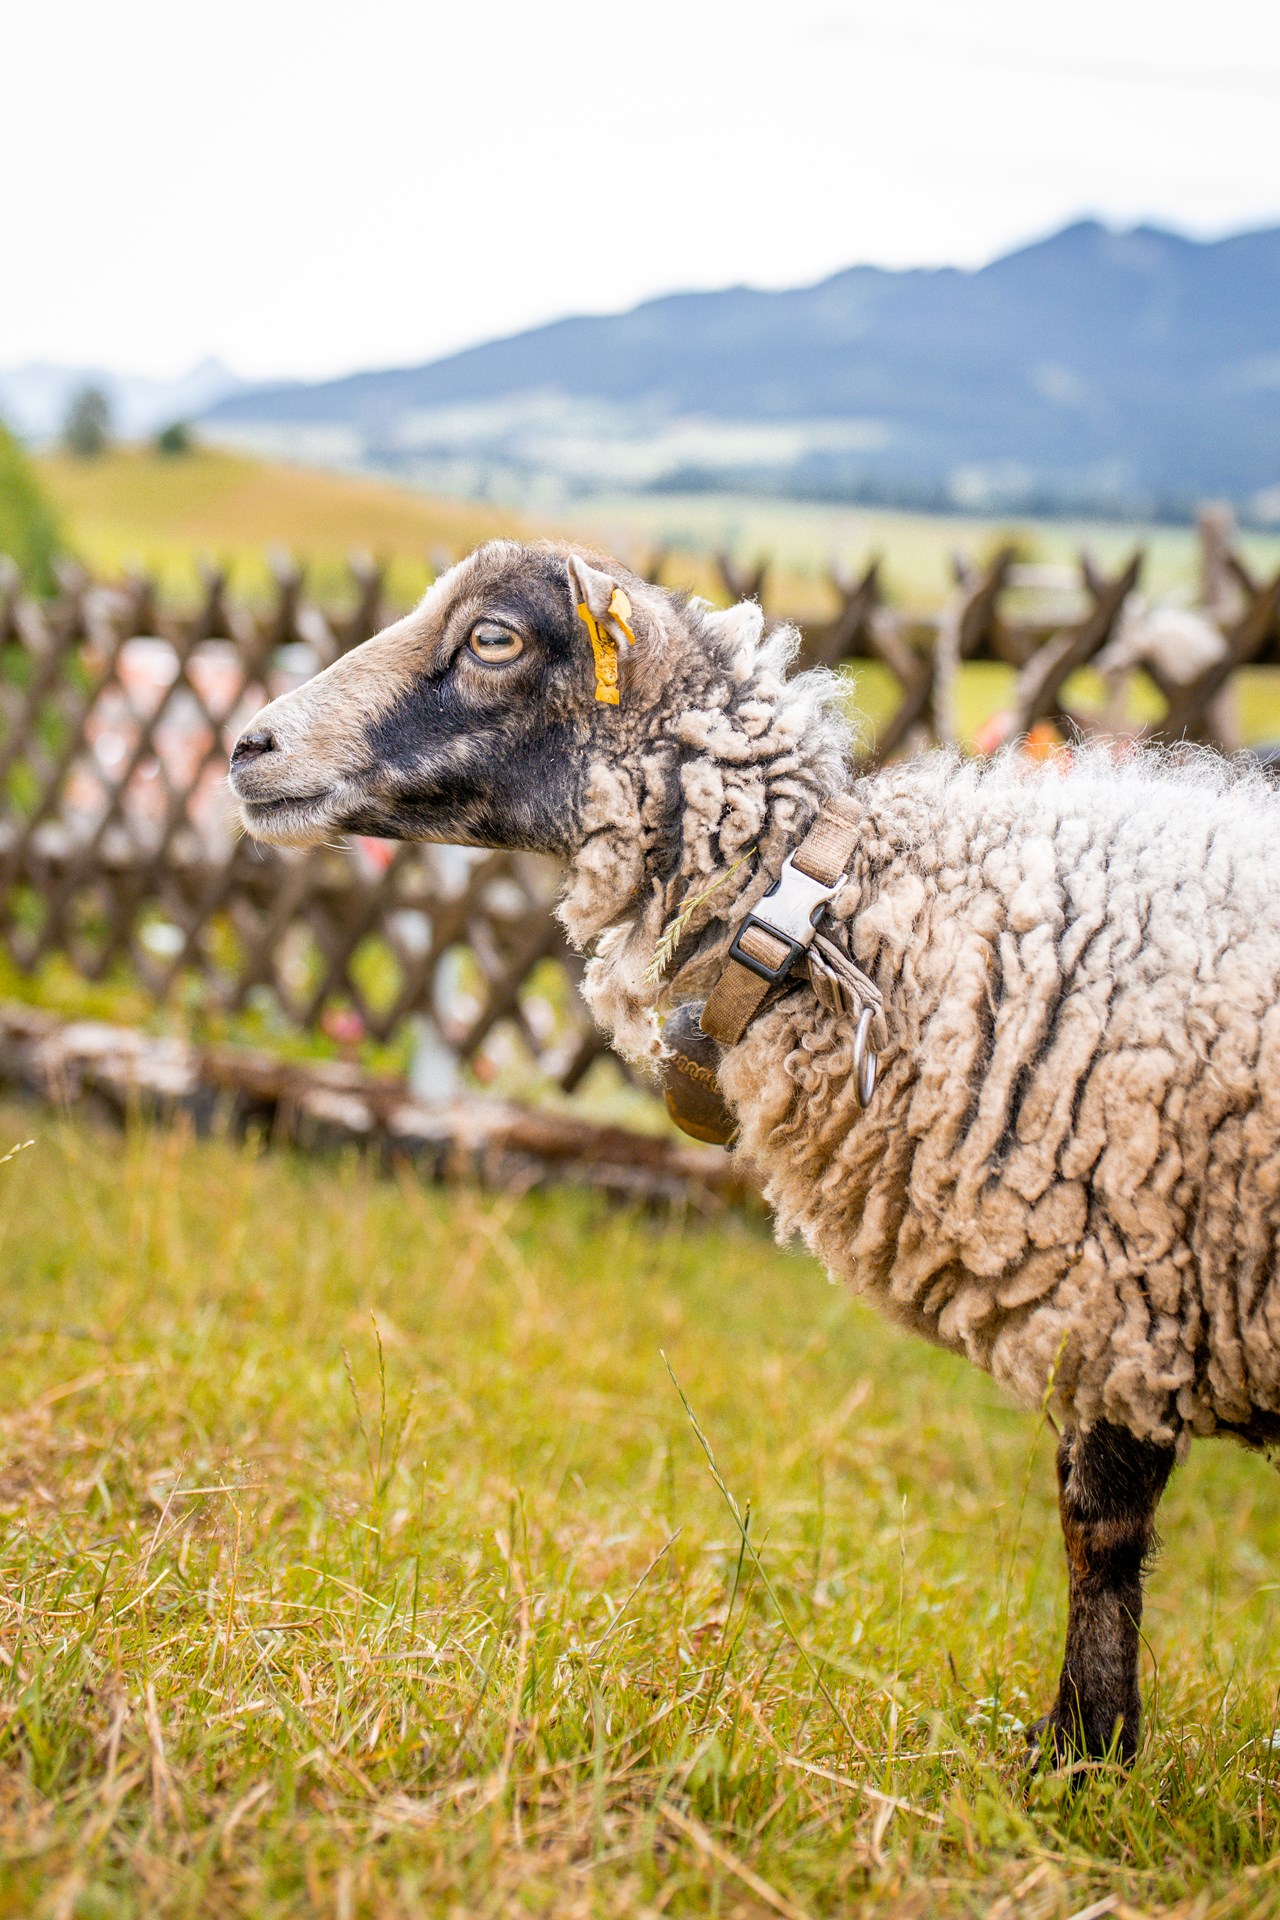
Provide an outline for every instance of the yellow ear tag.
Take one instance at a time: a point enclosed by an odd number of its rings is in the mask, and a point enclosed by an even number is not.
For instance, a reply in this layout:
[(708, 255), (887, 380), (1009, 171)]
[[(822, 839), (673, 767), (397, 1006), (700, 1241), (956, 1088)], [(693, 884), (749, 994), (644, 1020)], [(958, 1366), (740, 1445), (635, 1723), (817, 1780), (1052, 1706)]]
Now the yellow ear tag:
[[(619, 705), (618, 670), (618, 643), (612, 631), (594, 615), (586, 602), (577, 603), (576, 611), (587, 627), (593, 651), (596, 671), (595, 699), (602, 704)], [(628, 598), (620, 588), (614, 588), (605, 619), (621, 630), (629, 645), (635, 645), (635, 636), (629, 624), (632, 609)]]

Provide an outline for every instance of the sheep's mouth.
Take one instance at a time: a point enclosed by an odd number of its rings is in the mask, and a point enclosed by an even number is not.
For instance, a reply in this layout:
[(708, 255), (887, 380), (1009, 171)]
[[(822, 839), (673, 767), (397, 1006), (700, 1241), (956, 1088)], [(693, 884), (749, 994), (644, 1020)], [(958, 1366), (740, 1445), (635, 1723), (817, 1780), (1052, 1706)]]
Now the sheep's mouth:
[(254, 838), (277, 844), (304, 844), (317, 838), (332, 824), (332, 789), (327, 788), (304, 794), (287, 794), (264, 799), (253, 799), (237, 794), (237, 802), (244, 825)]

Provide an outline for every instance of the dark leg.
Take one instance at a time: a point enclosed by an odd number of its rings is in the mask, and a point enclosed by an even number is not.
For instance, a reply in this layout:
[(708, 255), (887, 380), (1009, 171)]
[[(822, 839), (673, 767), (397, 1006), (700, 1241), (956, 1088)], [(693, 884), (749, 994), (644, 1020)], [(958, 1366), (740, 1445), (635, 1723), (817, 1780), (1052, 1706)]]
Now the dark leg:
[(1124, 1429), (1103, 1423), (1086, 1432), (1068, 1432), (1061, 1440), (1057, 1455), (1060, 1512), (1069, 1569), (1069, 1613), (1065, 1654), (1056, 1705), (1032, 1732), (1048, 1755), (1057, 1759), (1101, 1758), (1113, 1749), (1127, 1763), (1136, 1751), (1140, 1724), (1139, 1643), (1144, 1568), (1156, 1545), (1154, 1514), (1174, 1463), (1174, 1450), (1137, 1439)]

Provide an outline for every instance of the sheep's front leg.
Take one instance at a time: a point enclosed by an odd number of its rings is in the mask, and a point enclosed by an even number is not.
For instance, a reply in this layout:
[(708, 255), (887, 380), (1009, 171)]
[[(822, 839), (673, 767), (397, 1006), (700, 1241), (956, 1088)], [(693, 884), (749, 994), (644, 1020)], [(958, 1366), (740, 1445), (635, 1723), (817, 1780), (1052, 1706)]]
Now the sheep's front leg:
[(1087, 1431), (1068, 1432), (1061, 1440), (1057, 1457), (1060, 1514), (1069, 1568), (1069, 1613), (1065, 1654), (1057, 1699), (1051, 1712), (1032, 1731), (1044, 1751), (1056, 1759), (1100, 1758), (1113, 1750), (1127, 1763), (1136, 1751), (1140, 1726), (1139, 1643), (1144, 1568), (1156, 1545), (1154, 1514), (1174, 1463), (1174, 1449), (1139, 1440), (1122, 1428), (1102, 1423)]

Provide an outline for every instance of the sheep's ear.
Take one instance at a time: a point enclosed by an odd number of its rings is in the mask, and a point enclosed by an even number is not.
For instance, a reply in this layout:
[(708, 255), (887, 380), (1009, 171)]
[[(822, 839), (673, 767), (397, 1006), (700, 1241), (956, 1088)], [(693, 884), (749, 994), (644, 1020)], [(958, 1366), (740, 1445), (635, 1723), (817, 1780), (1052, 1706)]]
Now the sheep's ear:
[(610, 604), (618, 584), (606, 573), (591, 566), (577, 555), (570, 555), (568, 562), (571, 589), (576, 604), (585, 604), (597, 620), (603, 620), (608, 616)]
[(635, 637), (630, 624), (632, 616), (630, 600), (619, 584), (608, 574), (591, 566), (575, 554), (568, 559), (569, 580), (576, 609), (589, 634), (596, 668), (595, 699), (603, 704), (619, 705), (618, 652), (620, 645), (634, 645)]

